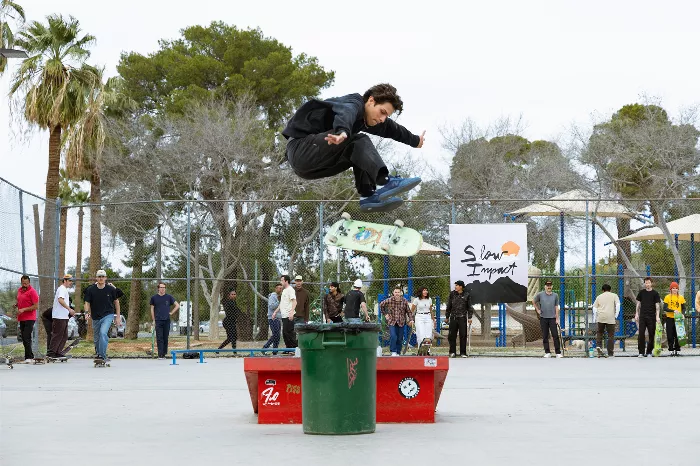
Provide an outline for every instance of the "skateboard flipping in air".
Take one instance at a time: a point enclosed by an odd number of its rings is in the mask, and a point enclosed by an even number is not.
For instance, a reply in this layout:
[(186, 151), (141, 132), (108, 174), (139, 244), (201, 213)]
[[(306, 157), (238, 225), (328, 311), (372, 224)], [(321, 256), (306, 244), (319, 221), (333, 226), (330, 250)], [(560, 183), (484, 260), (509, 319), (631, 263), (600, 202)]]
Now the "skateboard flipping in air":
[(415, 255), (421, 249), (423, 242), (422, 236), (418, 231), (404, 226), (404, 222), (398, 219), (391, 225), (379, 224), (353, 219), (347, 212), (343, 212), (340, 220), (333, 224), (324, 238), (324, 243), (341, 248), (385, 255), (408, 257)]

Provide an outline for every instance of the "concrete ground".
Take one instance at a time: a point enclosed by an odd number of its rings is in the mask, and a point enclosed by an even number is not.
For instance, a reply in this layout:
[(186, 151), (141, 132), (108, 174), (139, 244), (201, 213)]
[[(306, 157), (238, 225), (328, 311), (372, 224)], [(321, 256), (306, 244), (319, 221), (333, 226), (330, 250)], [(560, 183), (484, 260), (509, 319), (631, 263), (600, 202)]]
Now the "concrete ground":
[(700, 464), (697, 442), (700, 413), (700, 359), (692, 357), (673, 358), (557, 359), (513, 358), (477, 358), (453, 360), (438, 409), (437, 422), (431, 425), (378, 425), (376, 434), (343, 437), (303, 435), (301, 425), (257, 425), (243, 374), (242, 359), (213, 359), (202, 366), (192, 359), (171, 367), (169, 360), (114, 360), (111, 368), (95, 369), (88, 359), (40, 366), (18, 365), (12, 370), (0, 365), (0, 464), (4, 466), (25, 465), (127, 464), (142, 465), (228, 464), (339, 465), (397, 465), (436, 464), (519, 465), (552, 464), (579, 465), (677, 465)]

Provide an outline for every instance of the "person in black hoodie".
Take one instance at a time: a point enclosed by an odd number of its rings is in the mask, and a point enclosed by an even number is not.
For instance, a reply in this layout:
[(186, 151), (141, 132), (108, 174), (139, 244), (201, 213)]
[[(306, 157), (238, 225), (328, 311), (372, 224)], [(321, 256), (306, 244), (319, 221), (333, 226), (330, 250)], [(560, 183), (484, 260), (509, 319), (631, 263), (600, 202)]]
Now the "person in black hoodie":
[(237, 328), (236, 330), (237, 319), (241, 312), (236, 302), (237, 295), (235, 290), (231, 290), (228, 295), (228, 299), (224, 303), (224, 308), (225, 316), (222, 323), (227, 335), (227, 339), (220, 345), (218, 349), (223, 349), (226, 345), (230, 343), (233, 349), (236, 349), (237, 337)]
[[(288, 123), (282, 134), (288, 141), (286, 154), (288, 162), (296, 174), (303, 179), (316, 179), (335, 176), (353, 167), (356, 188), (360, 196), (360, 209), (364, 211), (390, 211), (400, 206), (403, 201), (395, 195), (411, 190), (421, 182), (420, 178), (403, 178), (391, 175), (369, 137), (363, 132), (395, 140), (416, 148), (423, 147), (425, 131), (419, 137), (389, 118), (392, 114), (401, 112), (404, 104), (391, 84), (377, 84), (363, 94), (354, 94), (322, 100), (312, 99), (300, 107)], [(377, 185), (383, 186), (377, 190)]]

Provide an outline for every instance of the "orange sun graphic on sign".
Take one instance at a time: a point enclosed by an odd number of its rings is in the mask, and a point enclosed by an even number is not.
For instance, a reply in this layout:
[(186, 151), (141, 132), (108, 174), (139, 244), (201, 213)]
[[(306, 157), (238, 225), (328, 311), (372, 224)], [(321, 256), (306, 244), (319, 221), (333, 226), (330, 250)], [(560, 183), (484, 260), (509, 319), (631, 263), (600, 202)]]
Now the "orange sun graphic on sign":
[(520, 250), (520, 246), (516, 244), (516, 243), (512, 241), (509, 241), (502, 245), (501, 250), (503, 252), (504, 256), (514, 256), (514, 257), (518, 255)]

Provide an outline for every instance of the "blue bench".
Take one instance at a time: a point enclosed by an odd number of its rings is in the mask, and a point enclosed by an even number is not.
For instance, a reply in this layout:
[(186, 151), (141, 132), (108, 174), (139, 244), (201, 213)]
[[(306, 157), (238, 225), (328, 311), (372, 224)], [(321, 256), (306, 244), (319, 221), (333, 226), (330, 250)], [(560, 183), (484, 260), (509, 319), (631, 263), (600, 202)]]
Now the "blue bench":
[(204, 352), (213, 353), (249, 353), (251, 357), (257, 352), (273, 352), (271, 351), (280, 352), (291, 353), (295, 352), (296, 348), (250, 348), (248, 349), (195, 349), (171, 350), (172, 360), (172, 365), (177, 365), (176, 358), (177, 354), (192, 353), (199, 353), (199, 363), (204, 363)]

